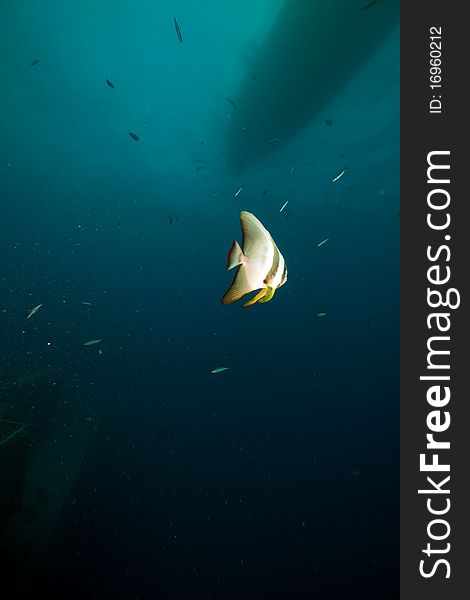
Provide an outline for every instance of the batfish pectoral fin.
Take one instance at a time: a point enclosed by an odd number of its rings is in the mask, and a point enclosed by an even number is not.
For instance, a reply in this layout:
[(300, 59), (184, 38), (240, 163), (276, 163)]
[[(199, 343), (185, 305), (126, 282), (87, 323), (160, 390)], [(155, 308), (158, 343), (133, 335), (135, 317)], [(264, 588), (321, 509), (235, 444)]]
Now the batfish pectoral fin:
[(260, 303), (265, 303), (270, 301), (273, 297), (275, 292), (275, 288), (271, 287), (268, 287), (267, 290), (266, 295), (265, 293), (264, 297), (259, 300)]
[(243, 303), (243, 307), (247, 307), (252, 305), (259, 301), (260, 300), (265, 296), (267, 292), (267, 288), (262, 288), (253, 298), (244, 304)]

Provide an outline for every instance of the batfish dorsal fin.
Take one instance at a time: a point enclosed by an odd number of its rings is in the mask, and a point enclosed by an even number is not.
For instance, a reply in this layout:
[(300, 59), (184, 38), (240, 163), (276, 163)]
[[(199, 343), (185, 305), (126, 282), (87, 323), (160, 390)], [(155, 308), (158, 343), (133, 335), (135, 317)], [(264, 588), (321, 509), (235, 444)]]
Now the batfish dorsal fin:
[(272, 240), (271, 236), (258, 219), (253, 214), (246, 211), (241, 211), (240, 215), (240, 219), (243, 236), (242, 250), (246, 256), (251, 257), (258, 255), (264, 256), (272, 252)]

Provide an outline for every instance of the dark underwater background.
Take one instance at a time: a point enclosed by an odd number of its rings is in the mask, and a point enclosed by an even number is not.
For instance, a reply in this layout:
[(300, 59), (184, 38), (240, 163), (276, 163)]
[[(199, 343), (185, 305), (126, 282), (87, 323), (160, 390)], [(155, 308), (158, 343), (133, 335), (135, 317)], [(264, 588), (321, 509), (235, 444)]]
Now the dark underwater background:
[[(0, 568), (4, 585), (32, 598), (248, 598), (398, 598), (399, 322), (399, 39), (397, 2), (274, 0), (201, 1), (17, 0), (0, 4)], [(234, 274), (225, 272), (226, 254), (234, 238), (241, 241), (239, 210), (252, 211), (269, 230), (287, 262), (288, 280), (269, 303), (245, 308), (220, 304)]]

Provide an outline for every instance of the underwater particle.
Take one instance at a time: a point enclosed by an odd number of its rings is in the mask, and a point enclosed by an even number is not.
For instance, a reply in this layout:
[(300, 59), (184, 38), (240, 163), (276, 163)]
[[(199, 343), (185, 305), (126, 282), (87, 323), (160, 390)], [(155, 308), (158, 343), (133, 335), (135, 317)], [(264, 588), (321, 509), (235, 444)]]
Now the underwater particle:
[(227, 97), (227, 101), (232, 105), (235, 110), (237, 107), (236, 103), (231, 99), (232, 98)]
[(98, 344), (102, 342), (102, 339), (95, 339), (88, 341), (83, 344), (85, 346), (93, 346)]
[(138, 141), (140, 140), (138, 139), (140, 139), (138, 135), (133, 132), (129, 130), (129, 135), (133, 140)]
[(316, 315), (319, 319), (320, 318), (327, 316), (327, 313), (325, 312), (317, 312)]
[(31, 67), (37, 65), (40, 61), (40, 59), (36, 59), (32, 61), (31, 66)]
[(289, 202), (289, 200), (287, 200), (282, 206), (280, 210), (279, 211), (281, 214), (284, 209), (285, 209)]
[(33, 315), (37, 313), (39, 309), (44, 305), (42, 304), (40, 304), (31, 309), (30, 310), (27, 315), (27, 319), (31, 318)]
[(362, 6), (362, 10), (366, 10), (372, 7), (376, 4), (377, 4), (378, 0), (371, 0)]
[(280, 141), (278, 137), (274, 138), (273, 138), (267, 142), (269, 143), (267, 144), (274, 144), (279, 142)]
[(246, 302), (243, 307), (251, 306), (257, 302), (264, 303), (269, 302), (274, 295), (275, 291), (287, 281), (287, 269), (285, 261), (271, 235), (254, 215), (246, 211), (240, 211), (240, 220), (243, 236), (242, 248), (237, 241), (233, 241), (227, 256), (227, 270), (239, 267), (231, 285), (222, 298), (222, 303), (225, 305), (234, 303), (250, 292), (258, 291), (256, 295)]
[(330, 238), (327, 238), (321, 241), (321, 242), (317, 244), (317, 247), (321, 247), (323, 245), (328, 241), (329, 241)]
[(230, 367), (219, 367), (212, 370), (211, 371), (212, 374), (217, 374), (223, 372), (230, 369), (228, 368)]
[(240, 187), (236, 192), (234, 196), (235, 197), (237, 197), (240, 193), (242, 191), (243, 187)]
[(108, 79), (105, 80), (105, 81), (108, 86), (113, 89), (115, 89), (115, 86), (113, 82)]
[(343, 169), (341, 172), (332, 179), (332, 182), (336, 182), (337, 181), (345, 174), (346, 170), (347, 169)]
[(175, 28), (178, 38), (180, 42), (181, 44), (182, 42), (182, 36), (180, 28), (176, 19), (176, 17), (174, 17), (174, 22)]
[(331, 119), (325, 119), (325, 121), (324, 121), (327, 126), (332, 126), (334, 123), (335, 122)]

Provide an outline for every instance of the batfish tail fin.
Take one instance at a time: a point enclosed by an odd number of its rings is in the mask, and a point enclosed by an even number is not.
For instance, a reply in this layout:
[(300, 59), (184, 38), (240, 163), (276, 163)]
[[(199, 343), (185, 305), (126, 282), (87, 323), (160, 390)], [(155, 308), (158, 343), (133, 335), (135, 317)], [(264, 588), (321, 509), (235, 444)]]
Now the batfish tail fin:
[(237, 266), (242, 264), (243, 260), (243, 253), (241, 248), (237, 241), (234, 241), (232, 244), (227, 256), (227, 265), (226, 269), (229, 270)]

